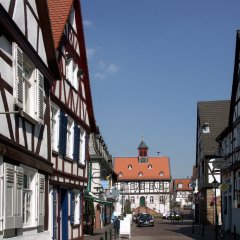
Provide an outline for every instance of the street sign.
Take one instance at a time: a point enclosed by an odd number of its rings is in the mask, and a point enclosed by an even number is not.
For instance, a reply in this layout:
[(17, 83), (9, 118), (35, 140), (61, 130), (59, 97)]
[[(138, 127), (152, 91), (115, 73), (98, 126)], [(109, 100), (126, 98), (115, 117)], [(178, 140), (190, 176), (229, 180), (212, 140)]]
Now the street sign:
[(222, 183), (220, 186), (220, 188), (222, 191), (226, 191), (229, 187), (230, 186), (226, 183)]
[(111, 194), (114, 198), (117, 198), (120, 194), (120, 190), (119, 190), (115, 187), (114, 187), (110, 190), (112, 191)]

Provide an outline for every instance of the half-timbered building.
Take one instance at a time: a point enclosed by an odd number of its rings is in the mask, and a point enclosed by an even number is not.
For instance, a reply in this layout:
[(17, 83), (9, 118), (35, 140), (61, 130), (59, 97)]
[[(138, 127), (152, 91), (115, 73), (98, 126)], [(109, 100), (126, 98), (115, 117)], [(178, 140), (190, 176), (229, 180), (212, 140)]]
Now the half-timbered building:
[(218, 217), (220, 220), (221, 208), (221, 204), (220, 189), (216, 189), (216, 200), (215, 197), (215, 192), (214, 188), (213, 183), (216, 182), (220, 183), (221, 179), (220, 174), (220, 168), (216, 168), (213, 163), (218, 156), (217, 151), (218, 147), (218, 143), (216, 142), (216, 138), (227, 125), (229, 112), (230, 101), (224, 100), (220, 101), (208, 101), (198, 102), (197, 107), (197, 128), (196, 151), (197, 185), (198, 191), (197, 196), (201, 196), (201, 199), (195, 203), (195, 213), (196, 221), (202, 221), (206, 224), (207, 223), (215, 223), (217, 217), (214, 215), (215, 211), (214, 207), (215, 207), (214, 201), (216, 201)]
[(161, 156), (155, 157), (148, 156), (148, 148), (145, 142), (143, 140), (138, 147), (138, 157), (114, 157), (114, 170), (117, 175), (117, 181), (116, 185), (119, 190), (121, 194), (116, 209), (117, 212), (121, 213), (124, 209), (122, 204), (124, 204), (124, 200), (129, 199), (131, 203), (131, 209), (136, 212), (163, 213), (170, 210), (170, 185), (171, 179), (170, 166), (170, 162), (169, 158), (165, 156)]
[(51, 92), (51, 115), (52, 137), (52, 152), (53, 174), (50, 179), (50, 212), (49, 216), (51, 228), (51, 238), (64, 240), (71, 239), (83, 239), (83, 223), (82, 219), (83, 209), (83, 191), (87, 184), (87, 165), (86, 163), (89, 159), (89, 152), (88, 145), (90, 133), (95, 131), (95, 121), (93, 111), (89, 78), (84, 37), (80, 1), (78, 0), (49, 0), (48, 3), (56, 53), (59, 68), (61, 76), (61, 80), (54, 83)]
[[(110, 221), (114, 209), (115, 203), (115, 197), (111, 195), (112, 191), (111, 190), (113, 185), (116, 181), (116, 175), (113, 170), (112, 165), (112, 156), (109, 152), (107, 145), (102, 135), (98, 128), (96, 133), (92, 133), (90, 137), (89, 148), (90, 152), (89, 171), (89, 178), (87, 190), (85, 193), (85, 201), (93, 201), (94, 205), (94, 219), (95, 217), (94, 226), (95, 229), (101, 228), (111, 223)], [(88, 216), (92, 214), (89, 209), (85, 208), (85, 212), (84, 219), (86, 223), (86, 226), (88, 226), (87, 222), (90, 220)], [(85, 227), (87, 234), (88, 229)]]
[(174, 201), (172, 206), (176, 208), (176, 204), (178, 208), (177, 210), (183, 214), (185, 215), (187, 214), (191, 214), (192, 212), (192, 204), (193, 190), (191, 186), (191, 184), (192, 180), (189, 178), (183, 178), (181, 179), (174, 179), (173, 182), (173, 191)]
[(240, 213), (240, 83), (239, 81), (240, 77), (239, 73), (240, 73), (239, 61), (240, 57), (240, 31), (237, 31), (236, 38), (236, 42), (235, 59), (233, 79), (231, 96), (231, 100), (229, 118), (228, 124), (227, 126), (218, 137), (217, 140), (219, 143), (220, 151), (219, 151), (222, 164), (222, 169), (221, 173), (222, 181), (221, 187), (222, 193), (222, 218), (224, 230), (229, 231), (234, 231), (234, 227), (236, 227), (236, 232), (240, 235), (240, 223), (239, 219)]
[(60, 76), (55, 55), (46, 1), (12, 0), (2, 0), (0, 3), (0, 90), (1, 88), (0, 101), (0, 172), (1, 176), (0, 181), (0, 238), (4, 238), (16, 236), (22, 239), (49, 239), (50, 237), (48, 226), (48, 180), (51, 173), (52, 175), (51, 152), (50, 115), (50, 87)]

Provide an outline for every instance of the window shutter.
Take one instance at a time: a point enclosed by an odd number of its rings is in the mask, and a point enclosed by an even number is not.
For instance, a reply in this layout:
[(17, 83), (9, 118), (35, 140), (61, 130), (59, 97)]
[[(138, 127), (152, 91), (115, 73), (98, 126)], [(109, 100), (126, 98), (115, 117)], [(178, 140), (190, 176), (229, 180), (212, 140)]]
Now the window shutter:
[(15, 166), (16, 178), (16, 184), (14, 202), (15, 207), (14, 211), (15, 219), (15, 228), (22, 228), (23, 226), (23, 189), (23, 169), (20, 167)]
[(56, 216), (57, 212), (57, 192), (54, 188), (53, 190), (53, 235), (52, 239), (55, 240), (57, 239), (57, 214)]
[(10, 164), (6, 163), (4, 163), (4, 224), (3, 228), (6, 229), (10, 229), (14, 228), (14, 185), (14, 166)]
[(62, 155), (66, 155), (66, 148), (67, 132), (67, 118), (63, 112), (61, 110), (60, 114), (60, 118), (59, 133), (59, 153), (64, 154)]
[(71, 207), (71, 212), (70, 221), (72, 225), (74, 224), (74, 220), (75, 216), (74, 217), (75, 211), (75, 194), (72, 190), (70, 195), (71, 199), (71, 201), (70, 205), (71, 203), (70, 209)]
[(79, 127), (75, 122), (74, 127), (74, 143), (73, 156), (73, 160), (78, 161), (79, 161), (79, 156), (80, 140), (80, 129)]
[(39, 70), (36, 71), (37, 77), (36, 75), (37, 79), (37, 92), (38, 96), (37, 103), (37, 107), (36, 112), (38, 117), (38, 121), (43, 122), (44, 118), (44, 77)]
[(74, 59), (70, 58), (66, 60), (66, 77), (72, 84), (73, 78), (73, 60)]
[(38, 225), (44, 225), (45, 206), (45, 176), (43, 174), (39, 174), (38, 172)]
[(13, 44), (14, 62), (14, 71), (15, 75), (14, 88), (14, 100), (16, 105), (22, 109), (23, 109), (23, 53), (21, 49), (15, 43)]

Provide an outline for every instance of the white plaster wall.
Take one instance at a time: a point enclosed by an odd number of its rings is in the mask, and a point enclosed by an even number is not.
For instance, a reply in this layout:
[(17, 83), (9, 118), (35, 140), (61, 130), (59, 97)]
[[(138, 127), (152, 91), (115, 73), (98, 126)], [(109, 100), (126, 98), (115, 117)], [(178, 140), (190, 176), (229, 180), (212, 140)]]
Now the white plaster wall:
[(70, 174), (71, 172), (71, 166), (70, 162), (66, 161), (64, 161), (64, 171)]
[(14, 9), (13, 19), (18, 26), (20, 30), (21, 30), (24, 35), (25, 35), (25, 22), (24, 11), (24, 7), (23, 0), (18, 0), (17, 2), (16, 0), (15, 11)]
[(62, 162), (63, 160), (61, 156), (59, 156), (58, 161), (58, 169), (56, 170), (62, 171)]
[(47, 66), (48, 66), (46, 54), (44, 43), (43, 40), (42, 31), (40, 28), (39, 35), (39, 42), (38, 53), (41, 58)]
[(37, 49), (37, 38), (38, 24), (35, 18), (32, 13), (27, 6), (27, 14), (28, 30), (28, 40), (31, 44), (36, 51)]
[(76, 175), (77, 175), (77, 171), (78, 167), (76, 163), (74, 163), (73, 168), (73, 174)]
[(55, 94), (58, 99), (59, 97), (59, 90), (60, 82), (62, 81), (56, 81)]
[(48, 157), (48, 148), (50, 148), (49, 143), (51, 142), (50, 138), (48, 142), (47, 130), (47, 126), (46, 125), (43, 133), (43, 138), (39, 154), (43, 157), (47, 159)]
[[(78, 169), (78, 176), (83, 176), (83, 169), (79, 168)], [(86, 173), (85, 175), (87, 175)]]
[[(10, 134), (9, 133), (7, 119), (5, 114), (1, 114), (0, 116), (0, 120), (1, 124), (0, 133), (8, 138), (10, 138)], [(2, 96), (0, 93), (0, 110), (1, 112), (5, 112), (4, 106), (3, 105)]]
[(0, 2), (3, 6), (8, 13), (9, 5), (10, 5), (10, 1), (8, 0), (1, 0)]

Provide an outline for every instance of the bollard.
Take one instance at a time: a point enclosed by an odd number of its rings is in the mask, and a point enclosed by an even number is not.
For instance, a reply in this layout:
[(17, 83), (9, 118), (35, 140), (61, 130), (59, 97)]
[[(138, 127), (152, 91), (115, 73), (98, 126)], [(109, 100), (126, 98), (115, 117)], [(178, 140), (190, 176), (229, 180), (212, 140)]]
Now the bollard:
[(108, 235), (106, 230), (105, 233), (105, 240), (107, 240), (107, 235)]
[(238, 239), (236, 237), (236, 225), (234, 225), (234, 240)]

